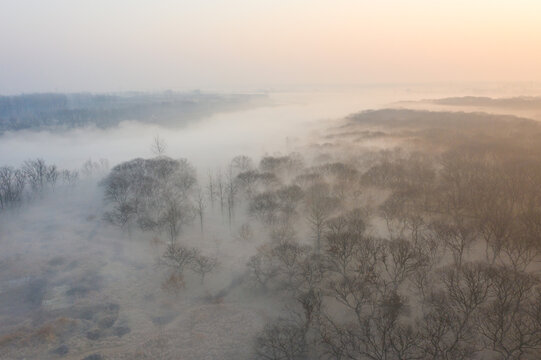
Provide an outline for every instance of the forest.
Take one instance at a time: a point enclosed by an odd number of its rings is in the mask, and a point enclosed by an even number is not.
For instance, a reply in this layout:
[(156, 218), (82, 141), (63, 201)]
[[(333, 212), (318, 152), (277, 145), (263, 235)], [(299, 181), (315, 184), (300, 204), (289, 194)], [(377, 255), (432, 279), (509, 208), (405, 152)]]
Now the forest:
[(42, 1), (0, 0), (0, 360), (541, 360), (541, 0), (432, 1), (232, 0)]
[(116, 126), (123, 121), (135, 121), (172, 126), (181, 126), (193, 121), (220, 111), (229, 111), (252, 107), (265, 103), (266, 96), (258, 94), (223, 94), (203, 93), (198, 91), (188, 92), (180, 92), (166, 91), (155, 93), (132, 92), (113, 94), (74, 93), (70, 94), (52, 93), (28, 94), (8, 96), (0, 96), (0, 134), (7, 131), (30, 130), (53, 130), (57, 131), (75, 128), (94, 126), (100, 128), (110, 128)]
[[(0, 349), (6, 358), (20, 359), (40, 353), (42, 359), (172, 359), (189, 358), (414, 360), (419, 359), (538, 359), (541, 355), (541, 188), (541, 124), (519, 117), (474, 113), (382, 109), (353, 114), (340, 121), (300, 151), (253, 158), (242, 154), (220, 167), (203, 174), (188, 159), (168, 157), (166, 141), (157, 136), (151, 146), (154, 157), (132, 159), (110, 167), (106, 161), (88, 161), (78, 170), (62, 170), (42, 159), (28, 160), (20, 168), (0, 167), (0, 227), (6, 250), (0, 261), (1, 270), (25, 265), (34, 274), (18, 279), (0, 279), (0, 339)], [(25, 264), (20, 254), (33, 258), (32, 251), (8, 237), (16, 232), (16, 216), (42, 203), (45, 208), (71, 202), (77, 205), (88, 203), (93, 212), (73, 232), (79, 236), (91, 225), (93, 237), (85, 241), (50, 239), (50, 246), (65, 246), (60, 255)]]

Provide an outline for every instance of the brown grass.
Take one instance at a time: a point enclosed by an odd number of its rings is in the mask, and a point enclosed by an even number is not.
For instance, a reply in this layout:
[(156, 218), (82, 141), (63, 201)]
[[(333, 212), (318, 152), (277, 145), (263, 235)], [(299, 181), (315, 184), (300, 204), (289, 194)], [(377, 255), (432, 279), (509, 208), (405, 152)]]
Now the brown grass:
[(182, 274), (173, 273), (162, 283), (161, 287), (164, 292), (176, 295), (183, 289), (185, 288), (185, 284)]
[(10, 333), (4, 335), (0, 337), (0, 347), (2, 347), (11, 344), (21, 342), (21, 340), (27, 337), (28, 335), (28, 330), (22, 329), (17, 329), (17, 330)]
[(50, 343), (55, 342), (60, 334), (66, 327), (75, 323), (75, 320), (63, 317), (54, 320), (36, 329), (22, 327), (0, 337), (0, 347), (8, 345), (13, 345), (26, 346), (34, 342), (44, 343), (42, 342)]

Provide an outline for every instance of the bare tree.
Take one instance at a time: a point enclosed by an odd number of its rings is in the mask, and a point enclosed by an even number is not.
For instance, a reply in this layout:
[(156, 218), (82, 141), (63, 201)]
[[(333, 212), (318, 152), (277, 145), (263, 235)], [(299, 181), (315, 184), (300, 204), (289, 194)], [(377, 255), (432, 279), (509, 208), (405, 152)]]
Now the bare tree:
[(510, 359), (537, 358), (541, 353), (541, 301), (540, 294), (535, 292), (535, 285), (538, 284), (538, 279), (529, 274), (502, 267), (493, 270), (491, 280), (492, 284), (488, 301), (483, 307), (477, 319), (480, 334), (482, 334), (484, 343), (487, 348), (499, 354), (500, 359)]
[(49, 168), (43, 159), (39, 159), (25, 161), (23, 166), (23, 170), (30, 185), (34, 191), (39, 192), (43, 191), (47, 183), (50, 172)]
[(486, 255), (487, 259), (491, 264), (495, 263), (505, 245), (512, 240), (514, 220), (513, 212), (509, 205), (501, 199), (499, 194), (493, 194), (489, 199), (484, 199), (479, 202), (484, 205), (477, 216), (479, 225), (478, 226), (480, 233), (485, 241), (486, 245)]
[(218, 172), (215, 179), (216, 192), (219, 198), (220, 202), (220, 209), (223, 217), (226, 199), (226, 188), (221, 171), (218, 171)]
[(235, 174), (235, 176), (240, 173), (248, 171), (253, 169), (254, 165), (252, 159), (249, 157), (244, 155), (240, 155), (233, 158), (230, 165), (232, 168)]
[(331, 358), (344, 359), (373, 359), (377, 360), (394, 359), (423, 359), (418, 332), (410, 325), (402, 319), (407, 313), (407, 300), (395, 291), (384, 291), (356, 304), (363, 306), (348, 309), (353, 313), (345, 319), (352, 319), (341, 321), (337, 318), (325, 313), (321, 317), (319, 328), (321, 336), (321, 341), (326, 351)]
[(427, 307), (420, 326), (421, 336), (423, 340), (423, 351), (427, 359), (472, 359), (478, 351), (482, 349), (478, 336), (476, 319), (482, 306), (487, 300), (491, 284), (491, 269), (482, 263), (466, 263), (461, 266), (454, 265), (441, 271), (441, 278), (443, 285), (443, 289), (431, 293), (425, 300)]
[(208, 177), (208, 181), (206, 190), (207, 190), (208, 197), (210, 201), (212, 209), (214, 209), (215, 200), (216, 200), (217, 191), (213, 177), (211, 173), (209, 171)]
[(120, 174), (111, 174), (104, 183), (105, 191), (105, 197), (106, 201), (112, 204), (112, 209), (106, 212), (104, 216), (110, 223), (120, 226), (122, 229), (126, 229), (129, 225), (130, 221), (136, 217), (138, 205), (138, 202), (130, 190), (130, 183), (128, 179)]
[(262, 222), (267, 225), (271, 225), (277, 222), (278, 218), (278, 213), (279, 205), (278, 200), (276, 196), (273, 192), (265, 192), (255, 196), (251, 201), (249, 207), (249, 213), (254, 217)]
[(402, 239), (397, 239), (388, 242), (386, 248), (386, 254), (383, 261), (385, 269), (394, 287), (396, 288), (417, 271), (422, 268), (426, 269), (429, 260), (427, 256), (414, 247), (409, 241)]
[(58, 180), (59, 174), (59, 172), (56, 166), (57, 165), (51, 165), (49, 166), (48, 166), (46, 174), (46, 182), (53, 188), (54, 188)]
[(232, 166), (229, 166), (228, 170), (226, 188), (227, 203), (228, 215), (229, 227), (231, 228), (232, 224), (232, 220), (234, 213), (237, 194), (238, 189), (237, 184), (235, 180), (235, 176), (234, 171)]
[(166, 144), (165, 140), (158, 135), (156, 135), (153, 140), (151, 147), (151, 149), (152, 153), (156, 156), (161, 156), (165, 155), (165, 152), (167, 148), (167, 144)]
[(22, 200), (23, 193), (26, 182), (26, 178), (25, 174), (22, 170), (14, 169), (10, 167), (0, 167), (0, 208), (7, 208), (8, 206), (16, 204)]
[(534, 260), (536, 258), (541, 254), (541, 247), (536, 242), (537, 239), (529, 236), (523, 233), (518, 233), (510, 241), (506, 241), (502, 246), (500, 256), (504, 264), (510, 264), (514, 271), (525, 271)]
[(69, 186), (73, 187), (76, 185), (79, 180), (79, 171), (75, 170), (66, 170), (66, 169), (61, 171), (61, 176), (63, 183)]
[(257, 170), (250, 170), (239, 173), (236, 177), (236, 181), (238, 185), (240, 193), (241, 191), (247, 200), (251, 200), (256, 193), (258, 189), (258, 185), (260, 185), (261, 175)]
[(261, 286), (264, 290), (268, 290), (270, 281), (276, 278), (279, 272), (278, 266), (276, 260), (272, 255), (272, 250), (268, 246), (264, 246), (258, 250), (257, 254), (251, 257), (246, 265), (249, 269), (250, 275), (257, 284)]
[(193, 212), (191, 207), (178, 200), (173, 199), (169, 199), (165, 205), (164, 210), (158, 220), (159, 225), (164, 228), (168, 235), (171, 243), (175, 243), (184, 226), (190, 223), (193, 219)]
[(178, 244), (170, 243), (167, 247), (159, 263), (171, 269), (178, 274), (183, 274), (186, 267), (191, 265), (194, 261), (198, 254), (197, 250), (192, 248), (188, 248)]
[(204, 230), (204, 213), (207, 205), (206, 203), (206, 199), (202, 190), (198, 187), (196, 191), (196, 197), (195, 201), (196, 205), (196, 211), (200, 221), (200, 226), (201, 234), (203, 234)]
[(473, 223), (467, 219), (462, 217), (459, 217), (449, 222), (439, 222), (437, 221), (432, 224), (432, 229), (436, 235), (452, 253), (454, 261), (457, 266), (461, 265), (466, 251), (469, 250), (476, 239), (478, 234), (477, 229)]
[(201, 284), (203, 284), (206, 275), (211, 272), (217, 267), (218, 263), (217, 259), (215, 258), (202, 255), (198, 252), (194, 257), (190, 265), (190, 268), (201, 277)]
[(283, 241), (274, 246), (271, 251), (271, 255), (276, 261), (278, 281), (281, 283), (280, 287), (291, 290), (297, 290), (299, 285), (303, 281), (300, 277), (302, 271), (301, 264), (309, 252), (309, 248), (290, 241)]
[(308, 189), (305, 198), (306, 214), (306, 218), (313, 231), (315, 239), (315, 250), (318, 254), (321, 249), (321, 241), (323, 233), (326, 227), (326, 223), (340, 203), (337, 198), (329, 196), (329, 190), (327, 184), (317, 184)]

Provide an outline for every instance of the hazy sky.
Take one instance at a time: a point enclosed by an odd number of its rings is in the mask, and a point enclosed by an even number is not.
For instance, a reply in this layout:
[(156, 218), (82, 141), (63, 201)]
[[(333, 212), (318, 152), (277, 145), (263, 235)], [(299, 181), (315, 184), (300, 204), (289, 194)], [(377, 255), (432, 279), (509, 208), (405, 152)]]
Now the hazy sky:
[(242, 89), (283, 87), (300, 84), (358, 84), (384, 82), (492, 81), (541, 81), (541, 0), (535, 0), (370, 0), (192, 0), (0, 0), (0, 94), (40, 91), (94, 91), (192, 89)]

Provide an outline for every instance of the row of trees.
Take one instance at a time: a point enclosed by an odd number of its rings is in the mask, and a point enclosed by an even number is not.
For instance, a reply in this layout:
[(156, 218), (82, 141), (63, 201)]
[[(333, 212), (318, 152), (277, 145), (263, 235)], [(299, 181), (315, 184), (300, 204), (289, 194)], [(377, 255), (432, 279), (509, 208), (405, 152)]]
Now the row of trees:
[(136, 120), (149, 123), (159, 123), (163, 125), (179, 125), (179, 117), (185, 120), (191, 120), (222, 111), (247, 107), (266, 100), (265, 95), (247, 94), (205, 94), (197, 92), (185, 93), (168, 92), (159, 93), (89, 94), (85, 93), (73, 94), (29, 94), (10, 96), (0, 96), (0, 133), (7, 131), (49, 129), (60, 130), (94, 125), (101, 128), (108, 128), (116, 126), (122, 121), (131, 120)]
[[(48, 165), (43, 159), (39, 159), (25, 161), (23, 165), (18, 169), (8, 166), (0, 167), (0, 210), (5, 210), (11, 207), (19, 205), (26, 198), (42, 194), (46, 189), (54, 189), (58, 182), (70, 186), (75, 186), (79, 179), (79, 171), (75, 170), (59, 170), (56, 165)], [(90, 160), (88, 163), (93, 164)]]

